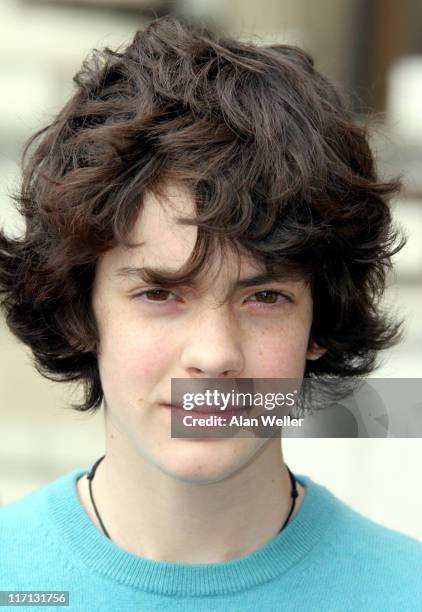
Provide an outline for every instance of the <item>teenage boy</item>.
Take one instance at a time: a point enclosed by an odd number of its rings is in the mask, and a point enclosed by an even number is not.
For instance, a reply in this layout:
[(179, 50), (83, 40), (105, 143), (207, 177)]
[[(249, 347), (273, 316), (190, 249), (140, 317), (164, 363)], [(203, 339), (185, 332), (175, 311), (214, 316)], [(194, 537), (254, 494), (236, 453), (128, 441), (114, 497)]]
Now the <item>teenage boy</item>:
[(382, 527), (359, 515), (307, 476), (292, 474), (285, 464), (279, 439), (235, 436), (184, 438), (170, 436), (172, 406), (171, 380), (295, 378), (329, 374), (344, 378), (373, 371), (378, 351), (397, 342), (400, 327), (377, 308), (392, 255), (403, 245), (397, 245), (388, 203), (398, 184), (379, 181), (363, 127), (357, 126), (332, 84), (314, 69), (312, 61), (302, 50), (284, 45), (261, 47), (229, 40), (169, 17), (156, 20), (122, 52), (98, 52), (76, 77), (77, 91), (52, 124), (34, 137), (40, 141), (25, 166), (20, 203), (27, 224), (21, 240), (0, 235), (0, 284), (3, 308), (10, 330), (32, 349), (39, 372), (58, 380), (80, 380), (85, 386), (85, 399), (77, 409), (93, 411), (104, 405), (106, 452), (91, 469), (78, 469), (0, 511), (0, 588), (4, 591), (68, 591), (70, 609), (83, 611), (186, 610), (422, 610), (422, 546), (411, 538)]

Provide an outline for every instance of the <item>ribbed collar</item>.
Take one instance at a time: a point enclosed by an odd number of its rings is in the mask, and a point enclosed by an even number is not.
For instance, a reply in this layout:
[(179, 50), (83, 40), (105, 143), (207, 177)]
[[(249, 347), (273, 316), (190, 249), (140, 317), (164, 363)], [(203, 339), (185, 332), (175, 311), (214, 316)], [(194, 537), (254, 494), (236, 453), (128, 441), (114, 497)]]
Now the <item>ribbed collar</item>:
[(219, 563), (194, 564), (159, 561), (141, 557), (125, 550), (113, 543), (98, 530), (85, 511), (78, 496), (76, 482), (79, 477), (87, 473), (90, 469), (76, 469), (48, 485), (48, 497), (49, 513), (64, 542), (72, 549), (72, 556), (76, 556), (91, 570), (121, 584), (145, 591), (170, 596), (199, 596), (228, 594), (246, 590), (270, 580), (286, 572), (313, 549), (324, 537), (339, 502), (327, 489), (303, 475), (294, 475), (307, 489), (297, 514), (284, 530), (259, 549), (240, 558)]

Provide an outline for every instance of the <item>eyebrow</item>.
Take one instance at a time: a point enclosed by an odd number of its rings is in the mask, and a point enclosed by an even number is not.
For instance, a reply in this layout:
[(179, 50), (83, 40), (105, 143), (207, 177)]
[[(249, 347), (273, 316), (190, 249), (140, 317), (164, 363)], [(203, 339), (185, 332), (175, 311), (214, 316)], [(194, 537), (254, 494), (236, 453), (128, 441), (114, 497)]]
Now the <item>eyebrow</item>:
[[(177, 286), (184, 286), (194, 288), (198, 288), (199, 284), (197, 278), (188, 279), (186, 275), (180, 275), (179, 271), (173, 269), (158, 267), (133, 267), (129, 266), (118, 269), (115, 273), (116, 277), (127, 279), (134, 278), (145, 282), (168, 287)], [(232, 286), (231, 290), (259, 285), (270, 282), (282, 282), (288, 280), (300, 280), (300, 275), (287, 270), (281, 270), (274, 272), (263, 272), (237, 280)]]

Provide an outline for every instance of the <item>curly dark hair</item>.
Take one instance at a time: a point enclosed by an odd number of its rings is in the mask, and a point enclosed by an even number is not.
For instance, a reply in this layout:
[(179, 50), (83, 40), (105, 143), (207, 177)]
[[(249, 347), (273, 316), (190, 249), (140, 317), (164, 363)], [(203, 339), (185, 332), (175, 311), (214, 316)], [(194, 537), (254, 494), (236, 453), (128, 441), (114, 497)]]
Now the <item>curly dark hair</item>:
[(84, 386), (84, 401), (73, 409), (95, 411), (101, 404), (103, 395), (97, 359), (98, 331), (91, 303), (91, 293), (98, 256), (118, 244), (127, 244), (127, 237), (138, 215), (145, 190), (158, 190), (164, 179), (182, 181), (195, 197), (197, 218), (179, 220), (197, 226), (199, 238), (178, 282), (185, 282), (201, 269), (215, 245), (235, 245), (272, 270), (282, 265), (310, 281), (314, 305), (311, 337), (328, 351), (317, 361), (307, 361), (305, 375), (362, 376), (377, 368), (377, 352), (395, 344), (402, 336), (401, 324), (382, 311), (380, 303), (392, 257), (406, 242), (392, 222), (389, 199), (399, 188), (398, 180), (382, 181), (377, 176), (366, 128), (358, 123), (334, 85), (315, 69), (312, 58), (301, 49), (288, 45), (244, 43), (216, 33), (214, 29), (167, 16), (152, 21), (124, 50), (94, 50), (74, 79), (77, 91), (51, 124), (33, 135), (25, 147), (22, 187), (15, 197), (17, 208), (26, 221), (24, 236), (13, 238), (0, 231), (0, 301), (9, 329), (32, 350), (37, 371), (51, 380), (81, 382)]

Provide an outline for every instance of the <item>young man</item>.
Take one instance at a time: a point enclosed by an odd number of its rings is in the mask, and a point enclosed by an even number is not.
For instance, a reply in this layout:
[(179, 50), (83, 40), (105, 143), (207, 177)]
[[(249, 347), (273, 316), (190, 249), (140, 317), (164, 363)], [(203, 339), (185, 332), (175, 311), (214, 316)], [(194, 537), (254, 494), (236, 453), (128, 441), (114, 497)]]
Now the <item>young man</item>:
[(235, 437), (172, 438), (172, 379), (208, 380), (301, 378), (332, 373), (341, 379), (373, 371), (378, 351), (398, 341), (399, 325), (386, 319), (375, 304), (382, 292), (391, 255), (401, 247), (392, 228), (388, 200), (398, 185), (378, 180), (364, 130), (354, 123), (334, 87), (314, 68), (311, 59), (299, 49), (281, 45), (259, 47), (225, 39), (170, 18), (162, 18), (139, 33), (126, 51), (97, 54), (76, 77), (77, 91), (53, 123), (35, 137), (41, 140), (26, 166), (20, 202), (27, 226), (21, 240), (0, 236), (0, 283), (3, 307), (9, 328), (32, 349), (39, 372), (56, 380), (78, 380), (85, 384), (85, 401), (79, 410), (97, 410), (103, 402), (106, 428), (106, 454), (91, 469), (77, 469), (31, 495), (0, 510), (0, 588), (4, 591), (69, 591), (69, 609), (85, 611), (184, 610), (422, 610), (422, 546), (410, 538), (384, 528), (360, 516), (307, 476), (293, 476), (284, 462), (279, 438)]

